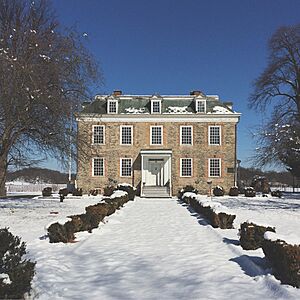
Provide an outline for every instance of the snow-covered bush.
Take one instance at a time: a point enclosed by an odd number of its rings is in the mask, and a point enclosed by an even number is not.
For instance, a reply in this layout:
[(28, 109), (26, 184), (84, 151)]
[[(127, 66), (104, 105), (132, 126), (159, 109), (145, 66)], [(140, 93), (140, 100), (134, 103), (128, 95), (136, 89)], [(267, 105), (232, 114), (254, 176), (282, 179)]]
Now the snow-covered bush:
[(178, 195), (177, 195), (179, 199), (182, 199), (183, 194), (187, 192), (189, 192), (193, 193), (198, 194), (198, 190), (191, 185), (188, 185), (182, 188), (182, 189), (178, 191)]
[(136, 194), (136, 190), (132, 185), (125, 183), (121, 183), (120, 185), (119, 183), (117, 187), (119, 191), (120, 190), (124, 191), (128, 193), (129, 200), (134, 200)]
[(107, 185), (109, 186), (104, 187), (104, 191), (103, 192), (104, 196), (111, 196), (113, 193), (115, 189), (115, 186), (111, 185)]
[(281, 198), (282, 196), (282, 192), (280, 190), (276, 190), (271, 192), (271, 196)]
[(213, 188), (213, 192), (214, 196), (224, 196), (224, 191), (223, 187), (218, 185), (219, 186), (217, 186)]
[(256, 223), (254, 223), (245, 222), (240, 225), (241, 226), (239, 231), (240, 239), (240, 243), (243, 249), (248, 250), (253, 250), (257, 249), (261, 247), (264, 240), (264, 235), (266, 231), (270, 231), (275, 232), (275, 228), (267, 226), (267, 227), (255, 224)]
[(47, 197), (51, 196), (52, 192), (52, 187), (45, 187), (42, 191), (42, 195), (43, 197)]
[(252, 187), (246, 187), (244, 191), (245, 196), (248, 197), (254, 197), (256, 196), (256, 192), (254, 188)]
[(50, 243), (65, 242), (63, 243), (72, 242), (75, 238), (74, 234), (75, 230), (75, 229), (74, 225), (72, 221), (69, 221), (64, 224), (61, 224), (58, 222), (51, 224), (48, 228), (48, 235)]
[(239, 195), (239, 191), (238, 187), (234, 186), (230, 188), (229, 192), (229, 196), (238, 196)]
[(269, 237), (271, 233), (267, 236), (267, 232), (265, 235), (265, 239), (262, 246), (265, 256), (270, 263), (271, 263), (274, 274), (283, 284), (288, 284), (300, 288), (300, 245), (292, 245), (282, 240), (278, 239), (270, 239)]
[(22, 257), (26, 252), (26, 247), (25, 243), (21, 241), (20, 237), (15, 236), (6, 228), (0, 230), (0, 299), (23, 299), (25, 293), (29, 293), (31, 289), (31, 281), (34, 275), (35, 263), (30, 261), (31, 260), (22, 259)]

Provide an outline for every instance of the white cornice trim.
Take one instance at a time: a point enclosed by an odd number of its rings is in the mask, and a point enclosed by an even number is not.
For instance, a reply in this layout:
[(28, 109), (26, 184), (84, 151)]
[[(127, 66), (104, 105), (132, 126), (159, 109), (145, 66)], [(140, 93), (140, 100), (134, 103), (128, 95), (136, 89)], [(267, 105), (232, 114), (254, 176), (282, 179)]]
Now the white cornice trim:
[(234, 123), (238, 123), (241, 115), (242, 114), (236, 113), (232, 114), (211, 114), (209, 115), (205, 114), (201, 115), (197, 114), (193, 115), (190, 114), (177, 116), (171, 115), (161, 115), (157, 116), (151, 115), (126, 115), (128, 116), (120, 115), (102, 115), (98, 116), (88, 115), (84, 115), (82, 114), (77, 116), (76, 121), (97, 122), (102, 122), (106, 123), (113, 122), (130, 122), (134, 123), (153, 122), (161, 123), (172, 122), (184, 122), (195, 123), (199, 122), (200, 123), (215, 122)]

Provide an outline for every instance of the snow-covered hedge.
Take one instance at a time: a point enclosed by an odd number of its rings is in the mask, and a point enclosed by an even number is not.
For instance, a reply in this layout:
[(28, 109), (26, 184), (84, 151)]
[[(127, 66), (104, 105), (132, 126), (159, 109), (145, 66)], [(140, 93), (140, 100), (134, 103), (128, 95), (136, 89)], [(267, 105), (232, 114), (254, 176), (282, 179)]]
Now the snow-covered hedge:
[(14, 236), (7, 228), (2, 228), (4, 229), (0, 229), (0, 299), (24, 299), (24, 294), (30, 292), (31, 288), (31, 281), (34, 275), (35, 263), (28, 260), (22, 259), (22, 257), (26, 252), (26, 246), (24, 242), (21, 242), (21, 240), (18, 236)]
[(136, 195), (136, 188), (131, 185), (127, 183), (122, 183), (117, 185), (117, 189), (120, 190), (124, 191), (128, 193), (129, 200), (134, 200), (134, 199)]
[[(266, 257), (270, 262), (272, 266), (274, 274), (282, 283), (291, 285), (300, 288), (300, 246), (299, 241), (290, 240), (291, 244), (290, 244), (283, 240), (281, 240), (281, 237), (274, 233), (270, 232), (266, 232), (264, 236), (265, 239), (263, 243), (263, 250)], [(297, 244), (293, 243), (297, 242)]]
[(65, 243), (74, 241), (75, 237), (74, 233), (81, 231), (87, 231), (91, 232), (93, 229), (98, 227), (100, 222), (107, 216), (111, 215), (118, 209), (124, 205), (125, 203), (129, 201), (128, 193), (120, 190), (116, 190), (110, 197), (103, 198), (101, 202), (97, 204), (86, 207), (86, 214), (76, 215), (70, 216), (71, 220), (68, 221), (63, 224), (59, 224), (62, 222), (58, 222), (51, 224), (48, 228), (48, 236), (51, 243), (63, 242)]
[(206, 217), (206, 218), (212, 226), (216, 228), (218, 227), (222, 229), (226, 229), (233, 228), (233, 222), (236, 216), (227, 208), (223, 206), (218, 202), (208, 200), (199, 195), (189, 192), (185, 192), (182, 197), (182, 200), (190, 205), (197, 212), (202, 215)]
[(275, 228), (274, 227), (258, 225), (252, 222), (246, 222), (242, 223), (239, 231), (240, 239), (240, 243), (243, 249), (248, 250), (254, 250), (262, 247), (262, 246), (264, 239), (264, 234), (268, 231), (275, 232)]

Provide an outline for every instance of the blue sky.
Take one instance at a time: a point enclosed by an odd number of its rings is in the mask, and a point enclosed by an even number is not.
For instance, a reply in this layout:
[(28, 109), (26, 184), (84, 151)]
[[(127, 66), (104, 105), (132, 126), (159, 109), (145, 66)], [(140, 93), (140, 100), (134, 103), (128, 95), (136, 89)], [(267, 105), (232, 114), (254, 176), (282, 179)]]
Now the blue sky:
[[(225, 0), (212, 0), (208, 1), (196, 0), (86, 0), (54, 0), (53, 4), (61, 23), (68, 26), (76, 24), (78, 31), (88, 33), (87, 46), (100, 63), (105, 79), (105, 85), (98, 88), (96, 93), (111, 93), (115, 88), (129, 94), (187, 94), (192, 90), (200, 90), (207, 94), (218, 94), (223, 101), (233, 101), (235, 110), (242, 113), (238, 131), (238, 156), (244, 166), (249, 166), (247, 160), (255, 149), (255, 144), (250, 134), (267, 116), (248, 109), (247, 102), (253, 81), (263, 70), (267, 62), (267, 41), (279, 26), (296, 24), (300, 22), (300, 0)], [(54, 162), (48, 162), (47, 167), (58, 168)]]

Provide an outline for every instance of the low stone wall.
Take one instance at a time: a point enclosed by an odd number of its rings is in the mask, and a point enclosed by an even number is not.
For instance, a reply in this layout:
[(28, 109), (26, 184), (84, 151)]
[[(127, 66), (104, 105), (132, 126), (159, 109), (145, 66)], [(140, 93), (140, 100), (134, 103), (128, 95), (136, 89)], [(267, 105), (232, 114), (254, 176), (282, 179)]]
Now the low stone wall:
[(111, 215), (118, 209), (124, 205), (129, 199), (127, 192), (117, 190), (109, 197), (103, 198), (101, 202), (97, 204), (89, 206), (85, 208), (86, 214), (74, 215), (68, 217), (70, 220), (62, 224), (58, 222), (51, 224), (48, 228), (48, 235), (50, 243), (54, 243), (61, 242), (66, 243), (75, 241), (75, 237), (74, 233), (81, 231), (86, 231), (91, 232), (93, 229), (98, 227), (100, 222), (107, 216)]
[(284, 284), (288, 284), (300, 288), (300, 245), (293, 245), (289, 244), (284, 241), (280, 240), (276, 240), (276, 241), (265, 239), (262, 245), (263, 251), (266, 257), (272, 265), (274, 275)]
[(229, 229), (233, 228), (233, 222), (236, 216), (227, 212), (229, 211), (220, 204), (220, 203), (212, 201), (202, 201), (198, 199), (196, 194), (192, 193), (183, 193), (182, 200), (188, 204), (198, 213), (204, 216), (214, 228)]
[(242, 223), (239, 231), (240, 239), (240, 244), (244, 250), (254, 250), (262, 247), (262, 246), (264, 239), (264, 235), (266, 231), (270, 231), (275, 232), (275, 228), (273, 227), (267, 227), (255, 224), (256, 223), (243, 222), (245, 223)]

